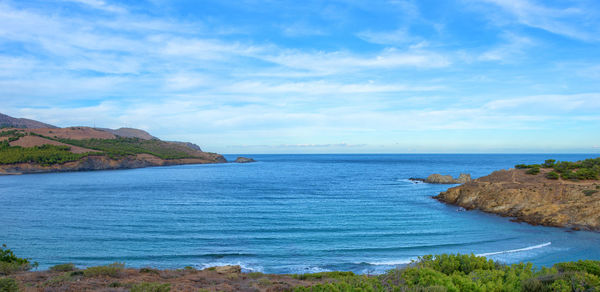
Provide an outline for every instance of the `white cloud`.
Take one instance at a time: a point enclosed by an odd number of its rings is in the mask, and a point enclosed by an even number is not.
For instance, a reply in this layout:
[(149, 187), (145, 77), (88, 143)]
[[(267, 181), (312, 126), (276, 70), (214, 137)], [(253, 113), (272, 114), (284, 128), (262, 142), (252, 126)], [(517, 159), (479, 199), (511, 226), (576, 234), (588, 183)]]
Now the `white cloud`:
[(514, 63), (518, 59), (524, 55), (524, 51), (529, 48), (535, 45), (535, 42), (531, 39), (527, 37), (516, 35), (512, 33), (503, 33), (503, 38), (507, 41), (502, 44), (484, 52), (478, 56), (478, 60), (483, 61), (497, 61), (510, 63)]
[(98, 0), (64, 0), (62, 1), (68, 2), (72, 2), (84, 5), (90, 7), (94, 9), (101, 10), (114, 13), (124, 13), (127, 11), (124, 8), (116, 5), (108, 4), (104, 1)]
[[(600, 31), (598, 28), (598, 23), (591, 23), (587, 25), (585, 20), (590, 12), (586, 9), (577, 7), (559, 8), (553, 8), (528, 0), (477, 0), (485, 3), (489, 3), (501, 8), (512, 15), (517, 22), (524, 25), (540, 29), (556, 34), (579, 40), (588, 41), (600, 41)], [(495, 18), (497, 22), (503, 22), (506, 20), (496, 17)]]

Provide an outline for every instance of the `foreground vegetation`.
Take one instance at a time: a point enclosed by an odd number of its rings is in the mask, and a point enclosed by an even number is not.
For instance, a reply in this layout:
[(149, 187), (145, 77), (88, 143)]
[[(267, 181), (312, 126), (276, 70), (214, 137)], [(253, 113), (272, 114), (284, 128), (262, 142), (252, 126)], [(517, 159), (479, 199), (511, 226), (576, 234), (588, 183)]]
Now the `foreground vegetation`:
[(553, 159), (548, 159), (542, 164), (530, 164), (532, 165), (521, 164), (515, 165), (515, 168), (522, 169), (528, 169), (526, 173), (534, 175), (540, 173), (540, 169), (543, 168), (553, 169), (554, 170), (547, 173), (546, 177), (550, 179), (560, 179), (558, 178), (573, 180), (598, 180), (600, 176), (600, 158), (596, 158), (594, 159), (587, 159), (582, 161), (572, 162), (565, 161), (561, 162), (557, 162)]
[(600, 261), (587, 260), (583, 261), (559, 263), (550, 268), (535, 268), (531, 263), (507, 265), (474, 255), (448, 255), (424, 256), (406, 267), (394, 269), (378, 276), (358, 275), (351, 272), (327, 272), (311, 274), (285, 275), (271, 275), (259, 273), (242, 273), (231, 271), (220, 274), (214, 267), (200, 271), (189, 267), (179, 270), (159, 270), (144, 268), (138, 270), (126, 269), (123, 263), (116, 263), (106, 266), (92, 267), (80, 270), (72, 264), (65, 264), (54, 266), (47, 272), (35, 272), (39, 275), (29, 277), (19, 272), (29, 268), (29, 260), (17, 258), (10, 250), (3, 248), (0, 262), (7, 262), (16, 267), (28, 267), (8, 270), (8, 276), (0, 277), (0, 291), (19, 291), (19, 287), (30, 286), (49, 291), (66, 290), (103, 290), (119, 288), (123, 291), (171, 291), (171, 289), (197, 291), (245, 290), (254, 291), (596, 291), (600, 290)]

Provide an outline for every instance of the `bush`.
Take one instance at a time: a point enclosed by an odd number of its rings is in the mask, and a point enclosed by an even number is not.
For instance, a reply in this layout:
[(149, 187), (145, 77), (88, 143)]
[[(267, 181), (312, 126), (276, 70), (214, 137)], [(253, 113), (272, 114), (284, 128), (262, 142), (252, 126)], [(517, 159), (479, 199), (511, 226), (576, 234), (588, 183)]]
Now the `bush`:
[(0, 275), (7, 275), (16, 272), (22, 271), (26, 271), (31, 269), (31, 265), (28, 259), (22, 258), (17, 257), (13, 252), (13, 251), (9, 249), (3, 244), (0, 248)]
[(532, 167), (534, 168), (530, 168), (527, 172), (526, 170), (526, 174), (535, 175), (539, 173), (540, 172), (540, 168), (536, 167)]
[(65, 272), (74, 271), (75, 269), (75, 265), (72, 263), (67, 263), (65, 264), (60, 264), (53, 266), (49, 268), (50, 271), (61, 272)]
[(546, 178), (555, 180), (559, 179), (560, 175), (554, 171), (552, 171), (546, 174)]
[(130, 291), (133, 292), (169, 292), (171, 289), (170, 284), (153, 283), (147, 282), (137, 284), (133, 285)]
[(553, 168), (555, 164), (556, 160), (552, 159), (549, 159), (545, 160), (544, 164), (542, 164), (542, 167), (545, 168)]
[(18, 292), (19, 290), (19, 288), (16, 280), (11, 278), (0, 278), (0, 292)]
[(106, 276), (113, 277), (118, 277), (124, 268), (124, 263), (119, 263), (117, 262), (106, 266), (102, 266), (90, 267), (84, 270), (83, 272), (84, 276), (89, 277)]
[(584, 195), (588, 196), (592, 196), (594, 194), (598, 192), (598, 190), (585, 190), (583, 191)]

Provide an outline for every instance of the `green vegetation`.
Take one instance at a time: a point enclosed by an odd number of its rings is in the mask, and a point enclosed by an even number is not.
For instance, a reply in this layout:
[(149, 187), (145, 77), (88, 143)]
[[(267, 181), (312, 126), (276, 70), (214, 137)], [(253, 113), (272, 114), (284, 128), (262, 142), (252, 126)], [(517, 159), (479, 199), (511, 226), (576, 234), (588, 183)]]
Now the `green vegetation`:
[(116, 277), (120, 275), (124, 268), (124, 263), (120, 263), (116, 262), (110, 265), (102, 266), (90, 267), (84, 270), (83, 271), (83, 275), (86, 277), (94, 277), (101, 276)]
[(18, 292), (19, 290), (18, 285), (15, 279), (9, 278), (0, 278), (0, 292)]
[(592, 196), (594, 194), (600, 192), (597, 190), (585, 190), (583, 191), (584, 195), (588, 196)]
[[(7, 275), (11, 274), (15, 272), (31, 270), (32, 266), (29, 260), (24, 258), (20, 258), (15, 255), (12, 250), (8, 249), (6, 245), (3, 244), (0, 248), (0, 275)], [(33, 267), (37, 267), (37, 263), (33, 263)]]
[(145, 282), (133, 285), (130, 291), (133, 292), (169, 292), (171, 289), (171, 285), (169, 284), (154, 283), (146, 282)]
[(112, 158), (119, 158), (130, 155), (143, 154), (143, 153), (153, 155), (163, 159), (178, 159), (194, 157), (184, 150), (181, 146), (170, 144), (166, 142), (158, 140), (145, 140), (137, 138), (126, 138), (120, 137), (116, 139), (87, 139), (83, 140), (63, 139), (56, 139), (63, 143), (101, 151)]
[(426, 256), (422, 257), (407, 268), (390, 270), (385, 274), (375, 277), (346, 273), (318, 274), (304, 275), (305, 280), (315, 276), (319, 278), (325, 276), (335, 280), (327, 283), (321, 283), (308, 287), (296, 287), (293, 291), (595, 291), (600, 288), (600, 261), (585, 261), (561, 263), (549, 268), (536, 269), (530, 264), (522, 264), (504, 265), (485, 258), (472, 255), (444, 255)]
[(0, 145), (0, 164), (31, 163), (36, 163), (45, 166), (64, 163), (78, 160), (89, 155), (89, 153), (82, 153), (78, 154), (70, 152), (70, 147), (66, 146), (46, 145), (25, 148), (17, 146), (11, 146), (4, 140)]
[(60, 264), (50, 267), (49, 270), (52, 271), (67, 272), (74, 271), (75, 269), (75, 265), (72, 263), (68, 263), (64, 264)]
[(529, 170), (525, 173), (534, 175), (539, 173), (541, 168), (551, 168), (554, 170), (545, 176), (551, 179), (558, 179), (558, 176), (563, 179), (578, 180), (597, 180), (600, 176), (600, 158), (593, 159), (588, 159), (576, 162), (570, 162), (566, 161), (562, 162), (556, 162), (555, 160), (551, 159), (546, 160), (543, 164), (535, 164), (529, 165), (521, 164), (515, 165), (515, 168), (520, 169), (527, 169)]
[(556, 180), (560, 178), (560, 175), (554, 171), (552, 171), (546, 174), (546, 178)]

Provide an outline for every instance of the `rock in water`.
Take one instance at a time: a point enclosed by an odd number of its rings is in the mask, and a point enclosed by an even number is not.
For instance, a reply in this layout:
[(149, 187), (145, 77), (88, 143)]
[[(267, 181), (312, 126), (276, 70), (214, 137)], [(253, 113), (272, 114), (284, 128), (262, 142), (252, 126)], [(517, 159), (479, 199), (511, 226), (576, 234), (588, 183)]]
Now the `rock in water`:
[(257, 162), (254, 159), (250, 158), (243, 157), (239, 157), (234, 161), (237, 163), (244, 163)]
[(425, 182), (429, 183), (438, 184), (452, 184), (456, 183), (453, 177), (449, 175), (433, 174), (432, 174), (425, 179)]
[(419, 181), (427, 183), (436, 184), (463, 184), (471, 181), (472, 180), (470, 174), (467, 174), (461, 173), (459, 177), (456, 179), (449, 175), (433, 174), (429, 176), (425, 179), (415, 178), (411, 178), (408, 180), (419, 182)]

